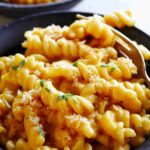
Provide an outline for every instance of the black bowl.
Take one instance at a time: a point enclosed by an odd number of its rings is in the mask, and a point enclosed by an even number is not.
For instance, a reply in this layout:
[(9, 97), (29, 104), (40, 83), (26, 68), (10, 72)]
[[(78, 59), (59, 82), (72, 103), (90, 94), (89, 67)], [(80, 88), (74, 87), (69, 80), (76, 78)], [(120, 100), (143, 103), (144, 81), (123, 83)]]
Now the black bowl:
[(71, 8), (79, 2), (82, 0), (60, 0), (57, 2), (52, 3), (36, 4), (27, 5), (25, 4), (15, 4), (3, 2), (0, 2), (0, 14), (8, 17), (16, 18), (29, 15), (34, 13), (50, 11), (61, 10), (63, 10)]
[[(29, 16), (30, 17), (25, 17), (18, 20), (13, 23), (0, 27), (0, 56), (8, 55), (17, 53), (18, 52), (22, 53), (24, 50), (21, 46), (22, 41), (23, 43), (24, 37), (24, 32), (28, 30), (30, 30), (34, 27), (45, 27), (52, 24), (60, 25), (62, 26), (71, 24), (76, 18), (76, 14), (81, 14), (87, 16), (93, 15), (92, 14), (92, 13), (72, 12), (45, 12), (47, 13), (42, 13)], [(140, 30), (134, 27), (130, 28), (127, 27), (120, 30), (122, 32), (130, 38), (137, 41), (139, 43), (145, 45), (149, 50), (150, 48), (150, 37), (146, 34)], [(146, 141), (138, 148), (135, 150), (150, 150), (150, 137), (148, 137)], [(148, 71), (150, 71), (150, 67), (148, 66)], [(149, 65), (150, 63), (147, 64)]]

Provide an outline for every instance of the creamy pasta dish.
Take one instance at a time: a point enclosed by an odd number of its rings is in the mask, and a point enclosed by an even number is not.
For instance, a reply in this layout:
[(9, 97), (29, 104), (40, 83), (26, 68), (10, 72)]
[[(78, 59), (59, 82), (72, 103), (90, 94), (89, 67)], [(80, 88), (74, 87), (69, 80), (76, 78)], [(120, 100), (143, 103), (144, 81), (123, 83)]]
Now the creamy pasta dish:
[[(57, 25), (51, 25), (45, 28), (36, 28), (25, 32), (25, 40), (21, 45), (26, 49), (25, 54), (16, 53), (15, 55), (0, 57), (0, 75), (1, 73), (0, 83), (0, 145), (3, 145), (8, 150), (90, 150), (94, 149), (105, 150), (130, 150), (131, 147), (138, 147), (150, 133), (150, 116), (148, 112), (150, 108), (150, 89), (144, 84), (144, 80), (133, 76), (137, 74), (138, 68), (133, 64), (132, 60), (127, 57), (120, 56), (114, 46), (115, 41), (118, 37), (112, 32), (111, 27), (116, 27), (120, 28), (126, 26), (134, 26), (135, 22), (130, 11), (123, 12), (119, 11), (103, 16), (94, 15), (86, 18), (79, 18), (69, 26), (61, 27)], [(150, 60), (150, 53), (148, 49), (142, 45), (135, 43), (139, 48), (145, 60)]]

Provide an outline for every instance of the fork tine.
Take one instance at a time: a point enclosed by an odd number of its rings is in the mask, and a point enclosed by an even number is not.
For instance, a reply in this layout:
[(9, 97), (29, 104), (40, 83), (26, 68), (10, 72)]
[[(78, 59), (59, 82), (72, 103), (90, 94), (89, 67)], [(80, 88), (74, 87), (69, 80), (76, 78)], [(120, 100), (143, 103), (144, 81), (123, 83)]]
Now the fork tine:
[[(138, 68), (138, 72), (137, 76), (140, 77), (144, 78), (149, 88), (150, 88), (150, 79), (146, 71), (146, 67), (144, 58), (143, 57), (143, 56), (138, 48), (130, 39), (120, 32), (108, 25), (108, 27), (110, 27), (115, 35), (124, 41), (129, 47), (128, 47), (124, 44), (122, 43), (124, 42), (120, 42), (116, 37), (115, 45), (116, 49), (121, 53), (123, 52), (123, 55), (127, 55), (133, 62), (137, 67)], [(87, 20), (90, 18), (79, 14), (77, 16), (78, 19), (87, 19)]]

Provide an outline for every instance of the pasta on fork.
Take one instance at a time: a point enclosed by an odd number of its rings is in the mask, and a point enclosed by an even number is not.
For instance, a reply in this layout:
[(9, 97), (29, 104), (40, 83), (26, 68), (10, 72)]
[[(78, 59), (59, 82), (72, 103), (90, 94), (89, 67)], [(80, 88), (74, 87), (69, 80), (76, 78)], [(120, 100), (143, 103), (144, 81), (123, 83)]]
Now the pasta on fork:
[[(51, 25), (45, 28), (36, 28), (25, 32), (25, 40), (21, 45), (26, 49), (24, 54), (17, 53), (16, 55), (0, 57), (0, 145), (2, 145), (8, 150), (91, 150), (98, 146), (98, 149), (113, 150), (129, 150), (133, 147), (137, 147), (144, 142), (150, 131), (150, 116), (148, 112), (150, 109), (150, 89), (144, 84), (143, 79), (135, 78), (138, 69), (131, 59), (119, 55), (118, 51), (114, 47), (115, 41), (118, 37), (112, 32), (111, 28), (116, 27), (120, 28), (126, 26), (133, 26), (135, 22), (130, 11), (123, 12), (119, 11), (102, 16), (95, 15), (81, 19), (76, 20), (69, 26), (60, 27), (59, 25)], [(148, 49), (142, 45), (135, 43), (141, 51), (145, 60), (150, 60), (150, 53)], [(37, 1), (29, 1), (30, 4)]]

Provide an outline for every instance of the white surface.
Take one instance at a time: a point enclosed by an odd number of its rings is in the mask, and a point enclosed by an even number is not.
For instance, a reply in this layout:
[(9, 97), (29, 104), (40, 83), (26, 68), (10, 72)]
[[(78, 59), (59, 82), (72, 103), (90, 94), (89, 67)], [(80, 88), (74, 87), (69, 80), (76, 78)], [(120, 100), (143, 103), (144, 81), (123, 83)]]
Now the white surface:
[[(81, 3), (77, 4), (74, 8), (70, 9), (73, 11), (81, 11), (92, 12), (97, 13), (104, 14), (117, 10), (125, 10), (130, 9), (133, 11), (137, 24), (136, 26), (145, 32), (150, 35), (150, 0), (82, 0)], [(5, 17), (0, 16), (0, 25), (5, 24), (12, 21), (12, 19), (9, 19)]]

